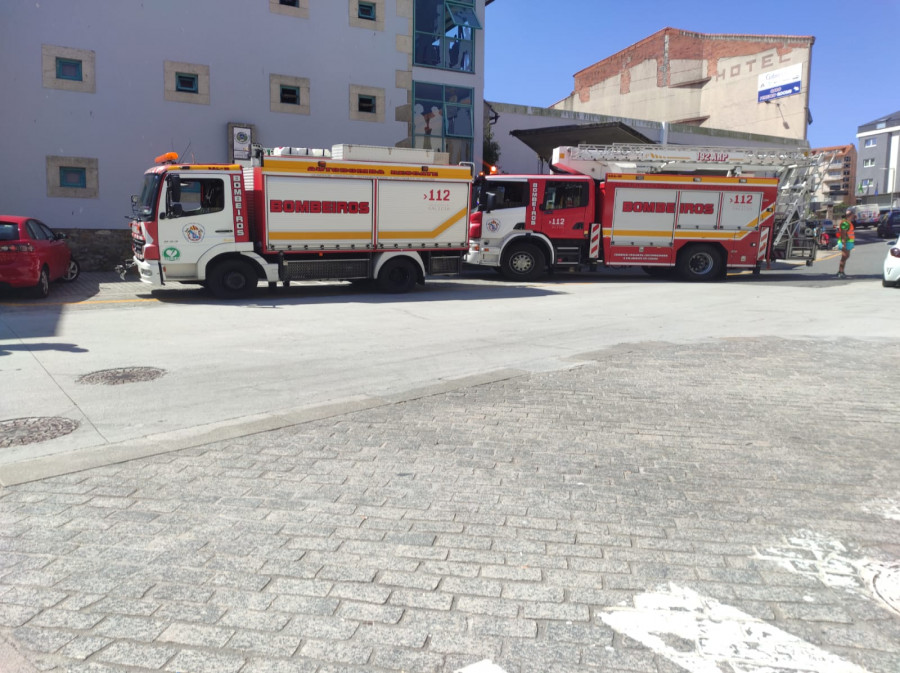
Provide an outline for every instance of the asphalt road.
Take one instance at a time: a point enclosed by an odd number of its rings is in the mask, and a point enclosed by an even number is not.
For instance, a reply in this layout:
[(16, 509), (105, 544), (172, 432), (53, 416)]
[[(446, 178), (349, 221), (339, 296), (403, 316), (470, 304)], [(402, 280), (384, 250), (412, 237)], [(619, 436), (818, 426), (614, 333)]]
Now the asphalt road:
[(187, 672), (487, 671), (486, 659), (506, 671), (771, 671), (877, 673), (900, 670), (900, 474), (893, 444), (900, 428), (895, 410), (900, 344), (899, 292), (879, 285), (885, 245), (862, 231), (844, 282), (834, 279), (837, 258), (699, 285), (662, 281), (627, 272), (564, 276), (516, 287), (482, 272), (433, 282), (405, 297), (388, 297), (342, 284), (305, 284), (229, 305), (187, 286), (151, 294), (142, 286), (95, 274), (53, 292), (45, 304), (7, 296), (0, 307), (1, 422), (0, 465), (0, 671), (58, 670), (76, 673)]

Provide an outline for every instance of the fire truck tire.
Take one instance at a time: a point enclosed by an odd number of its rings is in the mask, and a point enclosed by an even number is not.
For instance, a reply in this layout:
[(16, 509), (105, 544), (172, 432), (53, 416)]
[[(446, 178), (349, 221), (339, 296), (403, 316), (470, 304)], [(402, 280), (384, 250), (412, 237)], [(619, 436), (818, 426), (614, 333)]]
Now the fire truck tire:
[(416, 265), (413, 261), (405, 257), (397, 257), (386, 261), (379, 271), (377, 279), (377, 286), (380, 291), (387, 293), (399, 294), (409, 292), (415, 287), (418, 277)]
[(506, 279), (517, 281), (527, 281), (535, 279), (546, 271), (546, 263), (544, 255), (538, 247), (529, 243), (512, 244), (501, 260), (501, 270)]
[(45, 265), (41, 270), (38, 282), (32, 289), (32, 293), (34, 297), (41, 299), (47, 298), (49, 294), (50, 289), (49, 270)]
[(232, 259), (217, 264), (211, 271), (207, 279), (208, 288), (218, 299), (243, 299), (252, 296), (258, 286), (258, 275), (251, 264), (242, 260)]
[(676, 266), (679, 274), (684, 280), (693, 281), (709, 281), (721, 279), (725, 271), (720, 251), (715, 247), (704, 244), (688, 246), (679, 255)]

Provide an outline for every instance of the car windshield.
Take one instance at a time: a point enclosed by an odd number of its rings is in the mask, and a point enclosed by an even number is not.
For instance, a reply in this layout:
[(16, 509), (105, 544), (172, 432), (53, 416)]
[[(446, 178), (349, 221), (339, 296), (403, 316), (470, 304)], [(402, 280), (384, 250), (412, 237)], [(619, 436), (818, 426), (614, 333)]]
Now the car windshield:
[(151, 219), (155, 210), (161, 178), (160, 174), (145, 174), (142, 191), (138, 199), (133, 205), (133, 214), (138, 220), (147, 221)]

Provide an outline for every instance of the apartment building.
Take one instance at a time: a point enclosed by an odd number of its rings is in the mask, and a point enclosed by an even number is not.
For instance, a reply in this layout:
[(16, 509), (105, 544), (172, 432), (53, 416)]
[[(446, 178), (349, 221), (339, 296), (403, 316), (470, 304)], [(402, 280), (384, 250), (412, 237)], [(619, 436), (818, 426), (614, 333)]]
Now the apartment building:
[(883, 206), (900, 207), (900, 177), (897, 172), (900, 167), (900, 110), (859, 126), (857, 131), (858, 147), (857, 178), (856, 190), (858, 202)]
[(339, 143), (430, 148), (448, 152), (453, 161), (480, 161), (483, 128), (480, 124), (484, 82), (484, 0), (152, 0), (43, 0), (39, 2), (4, 2), (0, 10), (0, 88), (4, 93), (4, 164), (0, 171), (4, 187), (0, 212), (38, 216), (55, 229), (125, 231), (131, 196), (140, 186), (143, 172), (160, 153), (174, 151), (190, 162), (230, 162), (246, 153), (250, 144), (328, 148)]
[(841, 203), (848, 206), (856, 205), (856, 179), (857, 151), (853, 144), (819, 148), (814, 148), (812, 153), (831, 155), (831, 159), (826, 170), (821, 183), (814, 196), (812, 206), (813, 210), (831, 216), (834, 206)]

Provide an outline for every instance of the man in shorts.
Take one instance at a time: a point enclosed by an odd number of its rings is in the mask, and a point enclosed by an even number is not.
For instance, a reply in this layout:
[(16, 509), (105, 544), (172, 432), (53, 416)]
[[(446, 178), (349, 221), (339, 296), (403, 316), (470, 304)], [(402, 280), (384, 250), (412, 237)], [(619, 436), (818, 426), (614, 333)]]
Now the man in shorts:
[(841, 251), (841, 258), (837, 275), (838, 278), (843, 279), (848, 278), (845, 274), (845, 265), (855, 244), (854, 224), (855, 220), (855, 213), (848, 210), (838, 226), (837, 231), (838, 242), (836, 248)]

